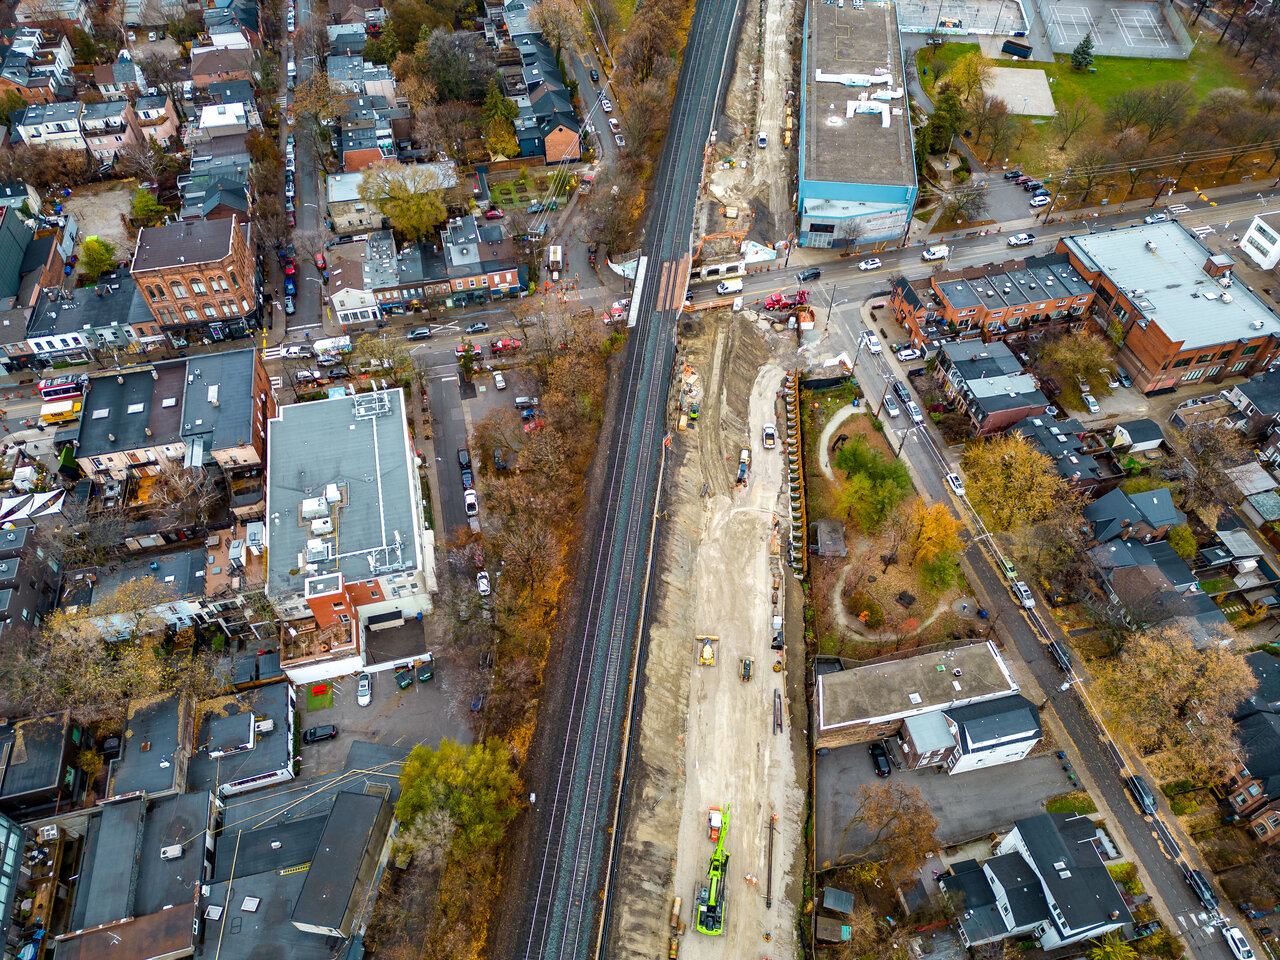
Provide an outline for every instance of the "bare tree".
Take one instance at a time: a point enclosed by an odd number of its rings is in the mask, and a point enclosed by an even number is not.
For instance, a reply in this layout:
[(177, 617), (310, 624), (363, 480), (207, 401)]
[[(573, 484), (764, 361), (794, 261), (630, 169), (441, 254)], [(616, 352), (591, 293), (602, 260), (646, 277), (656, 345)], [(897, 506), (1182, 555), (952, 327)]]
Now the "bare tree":
[(1092, 102), (1082, 96), (1057, 104), (1057, 112), (1050, 122), (1051, 127), (1062, 138), (1058, 148), (1064, 151), (1071, 139), (1085, 127), (1094, 121), (1098, 114)]
[(210, 472), (199, 466), (184, 467), (177, 461), (167, 460), (161, 463), (156, 501), (161, 507), (170, 523), (181, 526), (207, 525), (219, 504), (224, 502), (224, 495)]

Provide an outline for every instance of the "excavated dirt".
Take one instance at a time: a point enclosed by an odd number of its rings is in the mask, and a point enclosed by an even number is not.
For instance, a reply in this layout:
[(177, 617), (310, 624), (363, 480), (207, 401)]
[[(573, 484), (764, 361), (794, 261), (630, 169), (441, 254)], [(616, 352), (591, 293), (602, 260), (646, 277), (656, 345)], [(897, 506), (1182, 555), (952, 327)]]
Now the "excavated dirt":
[[(683, 897), (681, 958), (798, 954), (793, 934), (803, 874), (804, 730), (792, 728), (791, 716), (804, 728), (803, 672), (774, 672), (770, 647), (774, 581), (780, 574), (779, 558), (771, 549), (775, 518), (783, 506), (784, 450), (763, 450), (761, 426), (777, 422), (783, 363), (794, 356), (794, 339), (770, 331), (750, 315), (720, 312), (685, 326), (681, 341), (684, 360), (697, 371), (702, 392), (699, 418), (691, 430), (675, 433), (666, 477), (647, 654), (642, 670), (642, 713), (629, 780), (610, 955), (640, 958), (665, 955), (673, 896)], [(713, 846), (708, 838), (708, 806), (732, 807), (725, 845), (729, 851), (726, 934), (713, 938), (695, 932), (693, 919), (694, 889), (705, 876)], [(715, 666), (697, 666), (695, 637), (717, 635)], [(769, 823), (776, 813), (771, 909), (765, 905)], [(741, 446), (750, 445), (753, 457), (747, 486), (733, 485)], [(773, 730), (775, 690), (782, 694), (785, 721), (780, 733)], [(754, 658), (753, 680), (740, 680), (741, 658)]]

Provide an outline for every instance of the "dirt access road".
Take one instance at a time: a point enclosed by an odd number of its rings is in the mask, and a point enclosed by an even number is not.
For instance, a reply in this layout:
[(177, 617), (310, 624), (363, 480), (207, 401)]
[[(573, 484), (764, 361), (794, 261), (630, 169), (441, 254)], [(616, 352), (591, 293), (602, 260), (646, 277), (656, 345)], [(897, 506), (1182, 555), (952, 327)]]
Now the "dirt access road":
[[(775, 404), (787, 357), (794, 357), (794, 339), (765, 330), (751, 315), (721, 313), (681, 325), (685, 361), (697, 371), (703, 392), (695, 428), (675, 435), (663, 496), (664, 520), (655, 564), (658, 574), (642, 680), (642, 712), (629, 780), (610, 955), (649, 958), (664, 954), (672, 896), (683, 897), (682, 919), (688, 925), (679, 952), (687, 960), (759, 955), (793, 956), (796, 907), (802, 892), (805, 722), (801, 637), (787, 672), (773, 673), (770, 646), (773, 584), (779, 565), (769, 546), (782, 502), (784, 451), (762, 449), (761, 426), (776, 422)], [(708, 837), (708, 807), (732, 807), (728, 830), (727, 917), (725, 935), (713, 938), (695, 932), (692, 903), (695, 886), (705, 877), (713, 847)], [(769, 822), (776, 813), (772, 909), (765, 906)], [(715, 666), (697, 666), (696, 635), (717, 635)], [(753, 453), (748, 485), (733, 486), (740, 447), (749, 443)], [(782, 733), (773, 733), (774, 691), (781, 691), (787, 719)], [(754, 678), (747, 683), (739, 678), (741, 657), (754, 657)]]

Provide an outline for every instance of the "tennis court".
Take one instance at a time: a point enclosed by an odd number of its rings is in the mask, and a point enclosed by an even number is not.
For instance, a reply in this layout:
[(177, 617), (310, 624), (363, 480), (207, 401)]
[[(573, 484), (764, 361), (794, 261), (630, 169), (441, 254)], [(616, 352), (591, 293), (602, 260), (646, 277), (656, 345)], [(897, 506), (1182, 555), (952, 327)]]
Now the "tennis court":
[(956, 35), (1024, 35), (1029, 28), (1022, 3), (1017, 0), (927, 0), (897, 0), (896, 7), (899, 29), (904, 32), (915, 33), (939, 32)]
[(1093, 37), (1095, 55), (1168, 59), (1186, 59), (1192, 42), (1171, 8), (1167, 11), (1164, 4), (1134, 0), (1130, 2), (1101, 2), (1097, 0), (1037, 0), (1052, 47), (1056, 53), (1070, 53), (1088, 33)]

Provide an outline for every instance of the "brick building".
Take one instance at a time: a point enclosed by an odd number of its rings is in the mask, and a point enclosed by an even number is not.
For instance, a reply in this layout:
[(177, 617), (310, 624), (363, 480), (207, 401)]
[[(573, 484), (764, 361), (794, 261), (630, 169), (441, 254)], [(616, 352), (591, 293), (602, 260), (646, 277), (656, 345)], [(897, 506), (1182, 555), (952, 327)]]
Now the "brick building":
[(227, 219), (182, 221), (141, 230), (130, 271), (146, 299), (149, 309), (176, 347), (193, 338), (222, 340), (242, 335), (261, 324), (260, 282), (250, 224), (236, 214)]
[(1280, 317), (1232, 274), (1235, 261), (1229, 255), (1212, 255), (1186, 227), (1172, 221), (1059, 239), (1058, 251), (1067, 254), (1073, 267), (1096, 289), (1093, 317), (1113, 341), (1120, 344), (1118, 359), (1140, 391), (1150, 394), (1201, 381), (1216, 383), (1227, 377), (1247, 377), (1263, 371), (1280, 356)]

